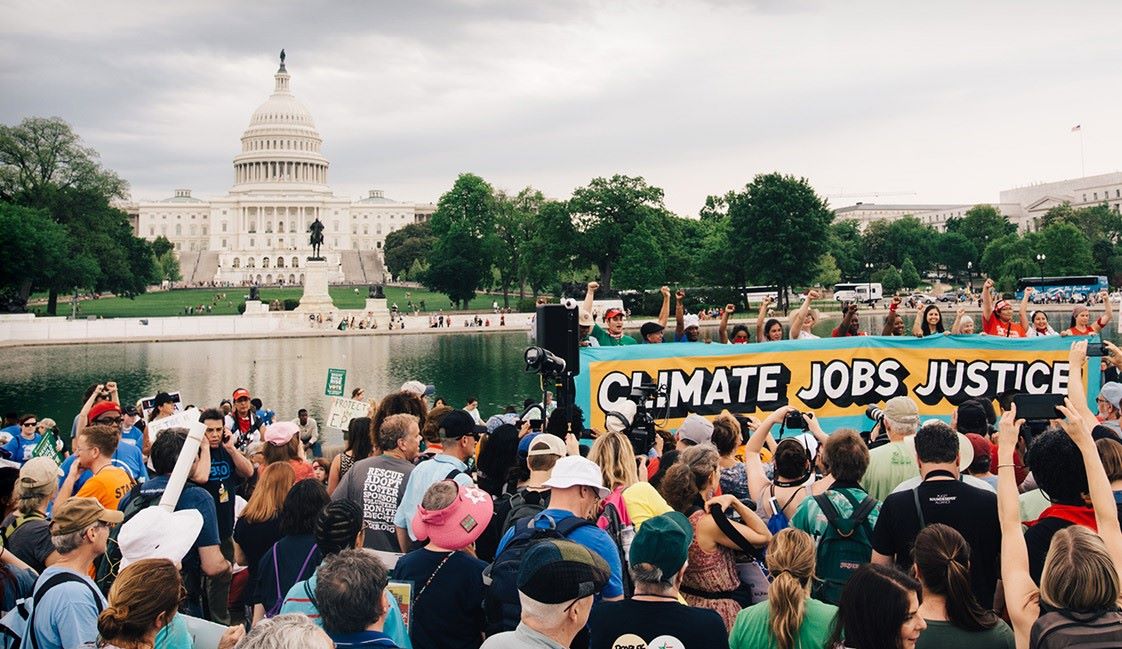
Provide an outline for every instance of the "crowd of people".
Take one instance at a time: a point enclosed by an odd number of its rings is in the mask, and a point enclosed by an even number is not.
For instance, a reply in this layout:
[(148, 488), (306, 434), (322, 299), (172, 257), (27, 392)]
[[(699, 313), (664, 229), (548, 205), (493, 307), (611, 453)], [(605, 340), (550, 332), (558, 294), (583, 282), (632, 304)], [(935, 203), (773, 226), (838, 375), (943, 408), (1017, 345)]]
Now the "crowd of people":
[[(1122, 383), (1105, 382), (1090, 411), (1082, 378), (1087, 369), (1086, 341), (1071, 346), (1069, 396), (1052, 422), (1020, 421), (1012, 394), (960, 403), (950, 421), (922, 420), (917, 402), (904, 395), (886, 401), (872, 431), (824, 430), (815, 414), (784, 406), (759, 418), (689, 414), (675, 430), (658, 430), (653, 448), (637, 450), (627, 432), (635, 412), (614, 413), (605, 428), (572, 435), (550, 400), (527, 399), (522, 408), (484, 417), (474, 399), (455, 409), (417, 380), (375, 400), (356, 388), (351, 397), (370, 404), (368, 415), (350, 420), (342, 451), (325, 456), (319, 426), (304, 408), (284, 421), (242, 387), (197, 409), (202, 438), (195, 453), (189, 429), (159, 423), (176, 415), (177, 400), (160, 392), (146, 410), (123, 399), (114, 383), (93, 386), (60, 449), (35, 413), (5, 417), (7, 467), (0, 468), (0, 576), (5, 642), (40, 648), (191, 648), (201, 619), (226, 627), (218, 647), (605, 648), (650, 646), (749, 649), (992, 647), (1122, 646), (1122, 526)], [(814, 322), (809, 296), (791, 326), (797, 338)], [(917, 336), (940, 330), (941, 320), (921, 312)], [(783, 331), (764, 321), (757, 336), (778, 340)], [(611, 338), (620, 321), (607, 312), (608, 329), (590, 335)], [(1122, 352), (1109, 345), (1108, 362), (1122, 366)]]
[[(1105, 294), (1096, 294), (1088, 303), (1092, 306), (1102, 304), (1107, 305), (1102, 315), (1092, 319), (1088, 304), (1078, 302), (1072, 309), (1069, 326), (1059, 331), (1050, 326), (1045, 311), (1028, 311), (1034, 292), (1032, 287), (1026, 288), (1019, 306), (1019, 321), (1012, 302), (997, 295), (992, 280), (986, 279), (980, 299), (982, 312), (981, 322), (976, 324), (963, 305), (956, 307), (954, 320), (947, 324), (938, 304), (919, 302), (910, 307), (902, 296), (895, 296), (887, 303), (888, 311), (880, 331), (862, 331), (858, 303), (843, 303), (841, 321), (831, 332), (832, 337), (873, 335), (892, 336), (913, 335), (917, 337), (947, 333), (958, 335), (985, 334), (1004, 337), (1079, 336), (1098, 334), (1112, 319), (1110, 303)], [(602, 315), (603, 327), (598, 324), (593, 305), (599, 282), (589, 282), (579, 314), (580, 346), (611, 346), (673, 342), (712, 342), (702, 334), (701, 323), (710, 319), (710, 312), (686, 313), (684, 303), (686, 295), (683, 290), (676, 291), (675, 326), (673, 338), (668, 340), (666, 333), (670, 300), (670, 287), (662, 286), (663, 306), (658, 318), (641, 324), (638, 337), (623, 333), (628, 313), (622, 308), (608, 308)], [(755, 342), (768, 342), (819, 338), (811, 329), (822, 317), (812, 302), (821, 298), (819, 290), (807, 290), (797, 310), (791, 315), (787, 332), (779, 319), (771, 316), (773, 299), (769, 297), (761, 301), (755, 327)], [(745, 323), (728, 327), (729, 318), (736, 310), (736, 305), (728, 304), (719, 312), (718, 339), (721, 344), (744, 344), (752, 341), (751, 331)], [(911, 329), (906, 322), (908, 309), (914, 310)]]

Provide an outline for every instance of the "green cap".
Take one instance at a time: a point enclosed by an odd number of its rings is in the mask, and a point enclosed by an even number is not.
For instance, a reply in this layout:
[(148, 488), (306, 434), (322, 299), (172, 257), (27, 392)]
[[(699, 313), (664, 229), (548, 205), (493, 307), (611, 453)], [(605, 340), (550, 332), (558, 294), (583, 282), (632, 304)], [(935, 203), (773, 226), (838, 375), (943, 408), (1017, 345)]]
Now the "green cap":
[(643, 563), (650, 564), (660, 569), (666, 579), (677, 573), (687, 561), (689, 547), (693, 538), (693, 530), (687, 517), (676, 511), (650, 518), (642, 524), (631, 545), (629, 560), (632, 567)]

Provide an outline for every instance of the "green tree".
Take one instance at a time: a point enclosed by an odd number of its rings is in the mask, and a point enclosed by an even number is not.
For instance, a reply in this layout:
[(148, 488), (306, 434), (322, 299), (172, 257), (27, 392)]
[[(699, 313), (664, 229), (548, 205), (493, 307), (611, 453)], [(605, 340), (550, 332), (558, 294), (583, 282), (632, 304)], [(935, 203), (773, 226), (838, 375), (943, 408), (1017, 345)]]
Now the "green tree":
[(1041, 230), (1058, 223), (1067, 223), (1076, 227), (1091, 242), (1103, 240), (1113, 243), (1117, 243), (1122, 235), (1122, 216), (1112, 210), (1109, 205), (1105, 203), (1083, 208), (1073, 208), (1069, 203), (1065, 202), (1060, 205), (1052, 208), (1047, 211), (1042, 219)]
[(935, 263), (935, 259), (933, 243), (939, 235), (931, 226), (924, 224), (915, 216), (907, 216), (891, 221), (877, 221), (870, 224), (862, 236), (866, 259), (878, 265), (890, 265), (901, 267), (906, 258), (911, 258), (917, 269), (921, 271), (931, 270)]
[(0, 268), (0, 311), (22, 311), (33, 287), (49, 285), (58, 267), (52, 260), (65, 258), (68, 246), (68, 234), (64, 228), (53, 221), (45, 210), (26, 208), (0, 202), (0, 257), (6, 261)]
[(159, 258), (174, 250), (174, 246), (165, 236), (160, 235), (150, 243), (151, 248), (154, 255)]
[(1047, 257), (1044, 266), (1046, 275), (1073, 275), (1089, 273), (1093, 269), (1094, 263), (1091, 243), (1083, 233), (1075, 225), (1065, 222), (1056, 222), (1040, 230), (1040, 249)]
[(729, 205), (730, 239), (738, 248), (748, 275), (760, 283), (779, 287), (780, 306), (786, 308), (787, 287), (808, 284), (816, 274), (819, 259), (827, 250), (829, 228), (834, 215), (825, 202), (817, 195), (806, 179), (771, 173), (758, 175), (741, 192), (737, 193)]
[(662, 189), (648, 185), (643, 178), (615, 175), (609, 179), (595, 178), (585, 187), (577, 188), (568, 202), (569, 210), (574, 230), (579, 235), (572, 240), (578, 258), (597, 267), (602, 290), (610, 289), (615, 262), (619, 259), (625, 242), (640, 221), (653, 215), (664, 211)]
[(830, 227), (828, 238), (828, 248), (835, 259), (838, 268), (843, 278), (853, 280), (862, 274), (864, 260), (861, 233), (856, 221), (847, 220), (833, 222)]
[(964, 277), (971, 272), (978, 272), (980, 255), (977, 247), (972, 240), (960, 232), (946, 232), (939, 238), (936, 256), (937, 261), (943, 265), (949, 274)]
[(534, 235), (534, 225), (545, 199), (541, 192), (530, 187), (526, 187), (513, 197), (501, 191), (496, 195), (495, 230), (497, 241), (496, 260), (495, 266), (498, 276), (498, 285), (502, 290), (504, 298), (504, 306), (509, 306), (509, 294), (511, 286), (517, 281), (519, 285), (519, 299), (524, 299), (530, 242)]
[(495, 234), (495, 201), (492, 187), (477, 175), (466, 173), (459, 176), (451, 189), (441, 197), (430, 223), (435, 240), (428, 256), (429, 268), (424, 282), (430, 290), (441, 292), (465, 308), (477, 290), (485, 286), (491, 279), (491, 271), (498, 243)]
[(423, 266), (426, 257), (435, 242), (430, 222), (423, 222), (410, 224), (389, 233), (386, 237), (383, 249), (386, 268), (393, 277), (401, 279), (417, 279), (412, 270), (419, 260)]
[(921, 282), (921, 278), (915, 266), (912, 262), (910, 257), (906, 257), (900, 270), (901, 282), (901, 286), (908, 289), (915, 289)]
[(884, 295), (890, 295), (895, 293), (902, 287), (903, 283), (900, 271), (893, 265), (890, 265), (877, 271), (872, 274), (872, 281), (881, 283)]
[(182, 277), (179, 260), (173, 252), (167, 252), (156, 257), (156, 266), (161, 280), (172, 282), (182, 281)]
[(67, 233), (67, 251), (51, 261), (52, 273), (39, 287), (48, 290), (48, 313), (56, 314), (58, 294), (79, 287), (130, 295), (138, 294), (159, 278), (151, 246), (133, 235), (126, 214), (110, 206), (110, 201), (127, 196), (127, 184), (113, 172), (102, 167), (96, 151), (83, 145), (77, 134), (60, 118), (27, 118), (16, 126), (0, 125), (0, 201), (45, 210), (54, 222), (64, 227)]
[(987, 244), (1010, 234), (1016, 234), (1016, 226), (996, 208), (990, 205), (975, 205), (966, 212), (961, 218), (955, 217), (948, 219), (946, 226), (946, 233), (959, 233), (975, 244), (976, 256), (972, 260), (976, 268), (980, 263)]
[(842, 274), (832, 254), (826, 253), (820, 259), (817, 266), (817, 274), (813, 280), (813, 284), (829, 288), (840, 282)]

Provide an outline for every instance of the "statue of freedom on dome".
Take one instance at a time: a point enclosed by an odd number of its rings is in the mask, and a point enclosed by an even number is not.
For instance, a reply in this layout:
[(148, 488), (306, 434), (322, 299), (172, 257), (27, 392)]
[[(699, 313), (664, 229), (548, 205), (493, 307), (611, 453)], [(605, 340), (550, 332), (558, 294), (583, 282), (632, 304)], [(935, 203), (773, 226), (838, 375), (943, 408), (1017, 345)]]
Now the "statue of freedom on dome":
[(320, 248), (324, 240), (323, 232), (324, 226), (318, 218), (308, 227), (311, 234), (310, 241), (313, 251), (313, 255), (307, 259), (311, 260), (324, 260), (325, 258), (320, 255)]

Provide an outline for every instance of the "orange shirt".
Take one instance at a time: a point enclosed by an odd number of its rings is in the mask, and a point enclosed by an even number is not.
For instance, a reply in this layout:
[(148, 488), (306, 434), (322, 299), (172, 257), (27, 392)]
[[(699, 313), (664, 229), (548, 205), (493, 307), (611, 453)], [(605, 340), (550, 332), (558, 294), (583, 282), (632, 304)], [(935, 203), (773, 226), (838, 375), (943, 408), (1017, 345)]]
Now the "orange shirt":
[(82, 487), (76, 495), (78, 497), (89, 497), (96, 498), (105, 509), (116, 510), (120, 501), (129, 491), (134, 483), (131, 477), (123, 470), (115, 466), (107, 465), (100, 470), (84, 483)]
[(1065, 333), (1069, 335), (1076, 336), (1084, 336), (1093, 335), (1096, 333), (1093, 327), (1089, 326), (1083, 330), (1077, 327), (1072, 327), (1068, 329)]
[(1015, 322), (1005, 323), (999, 320), (996, 313), (991, 314), (990, 318), (983, 321), (983, 332), (989, 335), (1004, 337), (1026, 337), (1026, 332), (1022, 324)]

